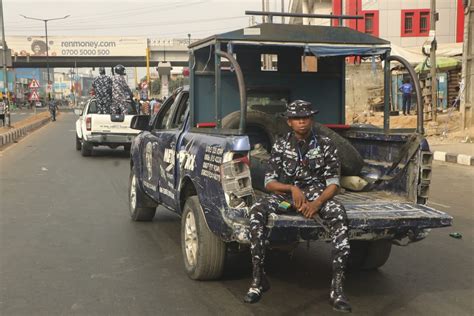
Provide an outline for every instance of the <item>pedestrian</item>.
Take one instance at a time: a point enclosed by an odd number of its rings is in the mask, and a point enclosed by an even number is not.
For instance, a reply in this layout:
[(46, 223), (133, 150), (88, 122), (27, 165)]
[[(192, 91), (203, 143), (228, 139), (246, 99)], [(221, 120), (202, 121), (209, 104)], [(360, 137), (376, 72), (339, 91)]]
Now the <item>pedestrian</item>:
[(112, 79), (112, 97), (111, 114), (127, 114), (129, 108), (133, 99), (133, 95), (126, 81), (125, 76), (125, 67), (122, 65), (118, 65), (114, 67), (114, 72), (115, 74)]
[(98, 109), (97, 114), (110, 114), (110, 109), (112, 98), (112, 78), (106, 75), (105, 68), (100, 66), (99, 71), (99, 76), (93, 81), (92, 85), (93, 91), (94, 89), (94, 94), (97, 100)]
[[(330, 302), (335, 310), (347, 312), (351, 311), (351, 306), (343, 291), (343, 284), (345, 277), (345, 270), (350, 250), (348, 235), (347, 217), (343, 205), (333, 199), (339, 187), (339, 177), (340, 163), (335, 146), (329, 138), (317, 134), (312, 128), (313, 120), (312, 116), (319, 111), (312, 109), (311, 103), (303, 100), (297, 100), (287, 106), (287, 122), (292, 131), (275, 142), (271, 153), (271, 157), (268, 169), (265, 175), (265, 188), (272, 193), (259, 199), (250, 207), (250, 237), (253, 273), (250, 287), (244, 298), (245, 303), (256, 303), (270, 286), (264, 271), (265, 245), (267, 234), (266, 224), (269, 214), (287, 212), (298, 212), (307, 218), (320, 217), (329, 229), (333, 248), (332, 273), (332, 279), (330, 289)], [(288, 210), (280, 207), (283, 202), (289, 202), (292, 207)]]
[(409, 79), (404, 79), (402, 84), (398, 90), (402, 92), (402, 106), (403, 114), (406, 115), (410, 115), (411, 103), (411, 94), (413, 89), (412, 84), (411, 84)]
[(49, 109), (51, 116), (52, 121), (56, 121), (56, 116), (58, 108), (57, 102), (53, 99), (52, 98), (49, 102), (48, 107), (49, 105)]
[(155, 114), (158, 113), (159, 110), (161, 106), (161, 103), (158, 99), (153, 108), (153, 113), (151, 114)]
[(157, 101), (156, 98), (152, 98), (149, 104), (150, 104), (150, 115), (154, 113), (154, 107)]

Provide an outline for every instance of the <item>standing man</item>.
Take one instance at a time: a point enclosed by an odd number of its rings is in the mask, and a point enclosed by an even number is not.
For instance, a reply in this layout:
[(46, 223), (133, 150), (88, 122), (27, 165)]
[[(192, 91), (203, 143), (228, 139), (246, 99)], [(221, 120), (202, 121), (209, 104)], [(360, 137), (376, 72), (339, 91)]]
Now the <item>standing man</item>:
[(118, 65), (114, 67), (114, 72), (115, 74), (112, 79), (112, 97), (111, 114), (128, 114), (128, 108), (131, 107), (131, 102), (133, 98), (133, 95), (126, 81), (125, 76), (125, 67), (122, 65)]
[(411, 94), (413, 90), (412, 84), (411, 84), (409, 79), (404, 79), (403, 83), (398, 90), (402, 92), (402, 104), (403, 114), (406, 115), (410, 115), (411, 103)]
[(58, 106), (56, 101), (54, 100), (56, 99), (51, 99), (48, 104), (49, 110), (51, 114), (51, 117), (52, 121), (56, 121), (56, 113), (58, 109)]
[(319, 111), (311, 109), (311, 103), (301, 100), (297, 100), (288, 105), (286, 115), (288, 124), (292, 130), (284, 137), (277, 140), (273, 147), (268, 171), (265, 176), (265, 188), (273, 193), (260, 199), (250, 208), (250, 236), (253, 272), (251, 285), (243, 300), (248, 303), (256, 303), (261, 297), (270, 287), (263, 268), (265, 255), (265, 243), (267, 236), (266, 222), (269, 214), (282, 212), (279, 206), (283, 201), (291, 202), (292, 210), (300, 213), (309, 219), (319, 216), (329, 228), (333, 247), (333, 258), (332, 265), (333, 273), (330, 292), (330, 302), (335, 310), (345, 312), (351, 312), (351, 306), (343, 291), (343, 284), (345, 277), (345, 270), (350, 250), (348, 235), (347, 217), (344, 207), (333, 199), (337, 192), (339, 185), (339, 178), (340, 162), (337, 156), (337, 151), (331, 140), (315, 133), (312, 128), (313, 116)]
[(100, 66), (99, 71), (99, 76), (93, 81), (92, 85), (95, 95), (97, 99), (98, 109), (99, 114), (110, 114), (110, 109), (112, 97), (112, 78), (106, 75), (105, 68)]

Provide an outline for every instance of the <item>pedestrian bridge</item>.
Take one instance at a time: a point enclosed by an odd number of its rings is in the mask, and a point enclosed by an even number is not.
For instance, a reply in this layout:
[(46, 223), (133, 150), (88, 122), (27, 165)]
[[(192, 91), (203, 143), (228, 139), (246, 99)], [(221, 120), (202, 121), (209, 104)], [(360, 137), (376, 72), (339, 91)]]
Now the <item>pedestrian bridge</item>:
[[(50, 68), (93, 67), (112, 67), (118, 64), (122, 64), (126, 67), (145, 67), (147, 50), (149, 50), (150, 62), (150, 67), (156, 67), (159, 62), (168, 61), (173, 66), (188, 66), (188, 44), (197, 40), (183, 39), (159, 39), (137, 38), (119, 38), (115, 37), (98, 39), (81, 36), (76, 38), (56, 37), (49, 37), (49, 55), (48, 60)], [(13, 36), (7, 38), (7, 45), (12, 51), (12, 67), (17, 68), (45, 68), (47, 63), (45, 38), (40, 36), (36, 37)]]

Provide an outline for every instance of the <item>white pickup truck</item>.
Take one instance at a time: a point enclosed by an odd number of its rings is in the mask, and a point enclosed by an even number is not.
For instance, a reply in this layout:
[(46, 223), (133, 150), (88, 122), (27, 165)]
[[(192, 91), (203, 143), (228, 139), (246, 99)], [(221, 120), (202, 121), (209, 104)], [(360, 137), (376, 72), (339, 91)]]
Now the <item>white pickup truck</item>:
[(90, 156), (94, 146), (107, 146), (111, 148), (116, 148), (123, 145), (125, 151), (130, 151), (132, 139), (140, 132), (130, 128), (130, 123), (133, 116), (138, 113), (133, 109), (129, 109), (128, 114), (98, 114), (97, 100), (93, 97), (85, 105), (83, 109), (76, 109), (75, 113), (80, 116), (76, 122), (76, 150), (80, 150), (83, 156)]

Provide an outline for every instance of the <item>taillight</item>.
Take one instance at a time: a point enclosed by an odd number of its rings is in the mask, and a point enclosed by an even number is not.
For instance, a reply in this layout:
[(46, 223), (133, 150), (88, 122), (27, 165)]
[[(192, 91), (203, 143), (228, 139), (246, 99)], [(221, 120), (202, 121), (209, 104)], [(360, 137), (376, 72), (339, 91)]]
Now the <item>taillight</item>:
[(221, 165), (221, 181), (228, 205), (232, 207), (237, 208), (248, 206), (251, 201), (253, 195), (253, 191), (251, 178), (250, 165), (248, 154), (236, 153), (226, 153), (223, 158), (223, 162)]
[(92, 118), (90, 117), (86, 117), (86, 129), (87, 131), (91, 131), (91, 127), (92, 123), (91, 124), (92, 119), (91, 121)]

